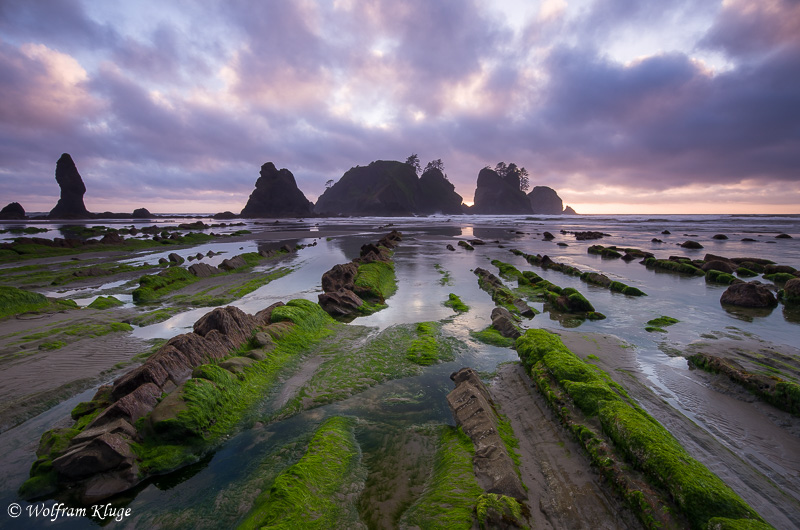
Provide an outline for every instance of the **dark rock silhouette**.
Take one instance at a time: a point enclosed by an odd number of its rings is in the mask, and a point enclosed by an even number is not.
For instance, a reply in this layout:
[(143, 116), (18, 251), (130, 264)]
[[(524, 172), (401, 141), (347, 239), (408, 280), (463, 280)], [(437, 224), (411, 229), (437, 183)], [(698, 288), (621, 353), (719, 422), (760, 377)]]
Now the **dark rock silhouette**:
[(577, 215), (577, 213), (572, 207), (568, 206), (567, 205), (564, 209), (563, 214), (566, 215)]
[(419, 180), (420, 192), (418, 203), (418, 211), (415, 213), (430, 214), (436, 213), (449, 214), (457, 214), (462, 213), (462, 206), (463, 198), (456, 192), (453, 184), (449, 182), (441, 170), (434, 168), (430, 168), (423, 173)]
[(145, 208), (139, 208), (134, 210), (132, 214), (132, 218), (137, 219), (147, 219), (155, 217)]
[(312, 205), (298, 188), (293, 174), (287, 169), (283, 168), (279, 171), (271, 161), (261, 166), (260, 176), (256, 182), (255, 189), (251, 194), (247, 203), (241, 213), (241, 217), (248, 218), (298, 217), (309, 216), (312, 212)]
[(397, 161), (387, 161), (379, 160), (371, 163), (367, 166), (357, 166), (347, 171), (342, 178), (322, 194), (314, 207), (314, 211), (319, 214), (332, 215), (368, 216), (372, 215), (387, 216), (405, 216), (419, 212), (419, 198), (421, 194), (420, 182), (412, 165)]
[(474, 197), (474, 204), (469, 213), (482, 214), (528, 214), (532, 213), (530, 201), (524, 192), (520, 190), (520, 180), (518, 174), (510, 172), (504, 177), (500, 176), (497, 172), (487, 167), (481, 170), (478, 175), (477, 186)]
[(55, 174), (56, 180), (60, 187), (61, 191), (60, 199), (55, 207), (50, 212), (47, 218), (54, 219), (78, 219), (93, 218), (92, 214), (87, 210), (84, 204), (83, 197), (86, 191), (85, 185), (70, 155), (64, 152), (57, 162)]
[(557, 215), (564, 213), (563, 202), (555, 190), (546, 186), (536, 186), (527, 194), (534, 214)]
[(4, 207), (0, 212), (0, 219), (5, 220), (22, 220), (26, 218), (25, 210), (20, 204), (16, 202), (12, 202)]

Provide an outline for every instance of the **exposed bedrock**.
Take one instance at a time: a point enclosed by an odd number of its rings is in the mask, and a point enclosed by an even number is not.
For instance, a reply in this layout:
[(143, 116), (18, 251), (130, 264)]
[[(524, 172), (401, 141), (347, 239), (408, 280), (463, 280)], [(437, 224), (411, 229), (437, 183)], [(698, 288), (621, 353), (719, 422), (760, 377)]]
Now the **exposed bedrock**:
[(278, 170), (272, 162), (267, 162), (260, 168), (260, 175), (256, 182), (255, 187), (240, 215), (245, 218), (302, 217), (311, 215), (313, 206), (298, 187), (294, 175), (286, 168)]
[[(146, 438), (154, 417), (168, 416), (170, 405), (180, 401), (180, 388), (192, 375), (194, 369), (203, 364), (228, 357), (232, 351), (246, 343), (255, 334), (264, 336), (262, 341), (269, 342), (268, 335), (286, 332), (282, 328), (290, 324), (285, 322), (270, 323), (273, 308), (284, 304), (278, 302), (252, 316), (233, 306), (214, 309), (195, 322), (193, 332), (179, 335), (171, 339), (141, 365), (131, 370), (114, 381), (112, 385), (101, 387), (88, 407), (72, 416), (76, 419), (100, 409), (100, 413), (90, 421), (84, 429), (70, 440), (66, 449), (56, 454), (51, 453), (53, 434), (44, 434), (37, 454), (41, 457), (33, 466), (32, 471), (51, 462), (60, 486), (65, 486), (83, 502), (87, 504), (109, 497), (131, 488), (145, 478), (138, 471), (133, 444)], [(219, 365), (234, 374), (253, 359), (234, 358)], [(50, 493), (32, 487), (24, 494), (34, 496)], [(150, 414), (149, 422), (137, 421)]]
[(457, 386), (446, 397), (457, 423), (474, 444), (475, 452), (473, 459), (473, 467), (479, 484), (486, 492), (510, 496), (522, 501), (528, 498), (516, 470), (514, 464), (498, 431), (498, 415), (494, 404), (487, 390), (474, 370), (470, 368), (463, 368), (450, 376)]

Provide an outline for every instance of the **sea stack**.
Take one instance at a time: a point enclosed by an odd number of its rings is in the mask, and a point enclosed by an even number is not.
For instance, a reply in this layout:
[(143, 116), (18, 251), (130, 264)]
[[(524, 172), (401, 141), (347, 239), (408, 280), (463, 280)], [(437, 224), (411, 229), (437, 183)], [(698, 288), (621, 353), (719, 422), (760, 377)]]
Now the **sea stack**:
[(48, 216), (51, 219), (80, 219), (91, 218), (92, 214), (87, 210), (84, 204), (83, 197), (86, 191), (86, 187), (70, 155), (64, 152), (57, 162), (55, 173), (55, 177), (61, 191), (60, 198), (57, 204), (50, 212)]
[(427, 214), (441, 213), (442, 214), (458, 214), (462, 213), (462, 205), (463, 199), (459, 194), (455, 192), (455, 187), (446, 177), (440, 169), (434, 168), (429, 168), (422, 175), (419, 182), (420, 186), (420, 194), (418, 202), (418, 213)]
[(251, 194), (246, 204), (240, 215), (244, 218), (271, 218), (302, 217), (309, 216), (312, 212), (312, 205), (297, 186), (296, 181), (292, 173), (287, 169), (278, 170), (272, 162), (268, 162), (261, 166), (260, 176), (256, 182), (255, 189)]
[(555, 190), (546, 186), (535, 186), (528, 195), (532, 209), (534, 214), (557, 215), (564, 213), (563, 202)]
[(474, 205), (469, 212), (477, 214), (528, 214), (532, 213), (530, 201), (524, 192), (520, 190), (520, 179), (518, 174), (510, 172), (503, 177), (495, 171), (487, 167), (479, 172), (474, 199)]
[(0, 212), (0, 220), (24, 220), (26, 216), (24, 209), (20, 204), (16, 202), (12, 202), (4, 207)]

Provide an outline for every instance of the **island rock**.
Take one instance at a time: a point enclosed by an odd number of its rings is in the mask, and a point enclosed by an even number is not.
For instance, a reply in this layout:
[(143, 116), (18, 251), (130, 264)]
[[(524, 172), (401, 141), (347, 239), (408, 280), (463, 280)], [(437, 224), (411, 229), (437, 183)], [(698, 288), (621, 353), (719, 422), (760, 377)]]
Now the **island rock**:
[(418, 209), (416, 213), (429, 214), (437, 213), (446, 214), (457, 214), (462, 213), (462, 206), (463, 198), (456, 192), (454, 186), (438, 168), (430, 168), (423, 173), (419, 181), (420, 193), (418, 201)]
[(24, 220), (26, 216), (24, 209), (20, 204), (16, 202), (12, 202), (3, 208), (0, 212), (0, 219), (5, 220)]
[(312, 214), (312, 205), (298, 188), (293, 174), (287, 169), (278, 170), (271, 161), (261, 166), (260, 176), (256, 182), (255, 189), (251, 194), (247, 203), (241, 213), (241, 217), (248, 218), (303, 217)]
[(371, 163), (367, 166), (358, 166), (350, 169), (340, 179), (320, 196), (314, 208), (315, 213), (327, 215), (371, 216), (407, 216), (420, 211), (419, 200), (421, 193), (420, 181), (413, 166), (403, 162), (378, 160)]
[(564, 213), (563, 202), (555, 190), (546, 186), (536, 186), (527, 194), (534, 214), (557, 215)]
[(531, 205), (529, 199), (520, 188), (520, 180), (518, 175), (510, 172), (504, 177), (500, 175), (495, 171), (487, 167), (479, 172), (474, 199), (474, 204), (469, 213), (482, 214), (528, 214), (532, 213)]
[(50, 212), (48, 216), (51, 219), (82, 219), (94, 217), (85, 207), (83, 197), (86, 191), (85, 185), (70, 155), (65, 152), (59, 159), (56, 166), (55, 177), (61, 191), (60, 198), (57, 204)]

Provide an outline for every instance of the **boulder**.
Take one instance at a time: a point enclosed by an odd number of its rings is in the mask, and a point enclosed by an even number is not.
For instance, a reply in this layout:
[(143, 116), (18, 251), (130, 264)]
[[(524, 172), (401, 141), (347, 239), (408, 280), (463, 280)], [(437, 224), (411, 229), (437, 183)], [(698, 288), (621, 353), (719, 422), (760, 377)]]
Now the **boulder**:
[(26, 219), (26, 215), (24, 209), (20, 204), (16, 202), (12, 202), (5, 206), (0, 212), (0, 220), (22, 220)]
[(340, 289), (354, 290), (354, 279), (357, 273), (358, 266), (355, 262), (350, 262), (345, 264), (337, 264), (328, 271), (323, 274), (322, 279), (322, 288), (323, 292), (334, 292)]
[(357, 314), (359, 309), (364, 303), (362, 299), (351, 290), (339, 289), (336, 291), (323, 293), (319, 295), (319, 305), (329, 314), (333, 316), (338, 316), (345, 317)]
[(555, 236), (551, 233), (549, 231), (545, 231), (543, 234), (543, 239), (547, 241), (553, 240)]
[(455, 251), (455, 249), (452, 244), (447, 244), (446, 247), (447, 250), (451, 251)]
[(83, 198), (86, 191), (84, 183), (70, 155), (64, 152), (59, 159), (56, 166), (55, 177), (60, 189), (60, 198), (57, 204), (48, 214), (48, 218), (53, 219), (82, 219), (91, 218), (92, 214), (85, 207)]
[(247, 263), (241, 255), (238, 255), (231, 258), (223, 260), (219, 266), (219, 268), (226, 271), (230, 271), (247, 266)]
[(462, 212), (462, 205), (463, 199), (459, 194), (455, 192), (455, 187), (439, 169), (434, 168), (430, 168), (423, 173), (419, 181), (419, 194), (417, 210), (415, 213), (426, 214), (432, 214), (436, 213), (447, 214), (458, 214)]
[(256, 319), (252, 316), (233, 306), (229, 306), (222, 308), (216, 308), (196, 321), (193, 327), (193, 332), (206, 338), (210, 331), (215, 330), (224, 335), (237, 347), (246, 343), (249, 339), (258, 325)]
[(85, 445), (80, 446), (53, 460), (53, 467), (59, 474), (71, 479), (77, 479), (104, 472), (125, 465), (132, 466), (135, 460), (135, 455), (131, 449), (129, 440), (122, 434), (103, 434), (93, 439)]
[(200, 278), (206, 278), (218, 274), (222, 273), (223, 271), (216, 267), (209, 265), (205, 263), (197, 263), (188, 267), (189, 272), (196, 276)]
[(233, 357), (220, 363), (219, 366), (224, 369), (232, 373), (237, 374), (244, 373), (245, 369), (246, 368), (253, 365), (256, 361), (250, 358), (246, 357)]
[(783, 291), (783, 298), (785, 302), (792, 304), (800, 304), (800, 278), (790, 280), (785, 283)]
[(717, 240), (726, 240), (730, 238), (724, 234), (714, 234), (716, 235), (712, 236), (712, 239)]
[(285, 305), (284, 303), (279, 301), (256, 313), (254, 317), (258, 326), (262, 326), (270, 324), (273, 311), (276, 308)]
[(684, 248), (691, 249), (700, 249), (704, 248), (701, 244), (695, 241), (689, 240), (688, 240), (683, 243), (680, 246)]
[(793, 274), (797, 271), (794, 267), (786, 265), (768, 264), (764, 266), (764, 274), (786, 273)]
[(784, 233), (782, 233), (774, 237), (777, 239), (792, 239), (792, 236), (788, 234)]
[(256, 182), (255, 187), (240, 215), (245, 218), (303, 217), (311, 214), (313, 205), (306, 198), (297, 185), (294, 175), (287, 169), (278, 170), (272, 162), (268, 162), (261, 166), (260, 175)]
[(759, 282), (754, 281), (752, 282), (741, 283), (730, 285), (722, 295), (720, 301), (721, 303), (740, 307), (763, 308), (775, 307), (778, 301), (770, 290)]
[(532, 210), (534, 214), (558, 215), (564, 213), (563, 202), (555, 190), (546, 186), (535, 186), (528, 194), (528, 198), (530, 202)]
[(706, 261), (700, 268), (705, 272), (711, 270), (715, 270), (723, 272), (729, 274), (733, 274), (738, 267), (731, 262), (718, 260), (714, 260), (710, 261)]
[(528, 197), (520, 188), (520, 180), (517, 174), (509, 172), (505, 177), (501, 176), (495, 171), (487, 167), (482, 169), (479, 173), (474, 198), (474, 204), (470, 213), (481, 214), (528, 214), (532, 213), (531, 203)]
[(521, 332), (517, 325), (517, 321), (511, 313), (507, 309), (498, 306), (493, 309), (491, 314), (492, 326), (495, 329), (504, 337), (517, 339), (521, 334)]

